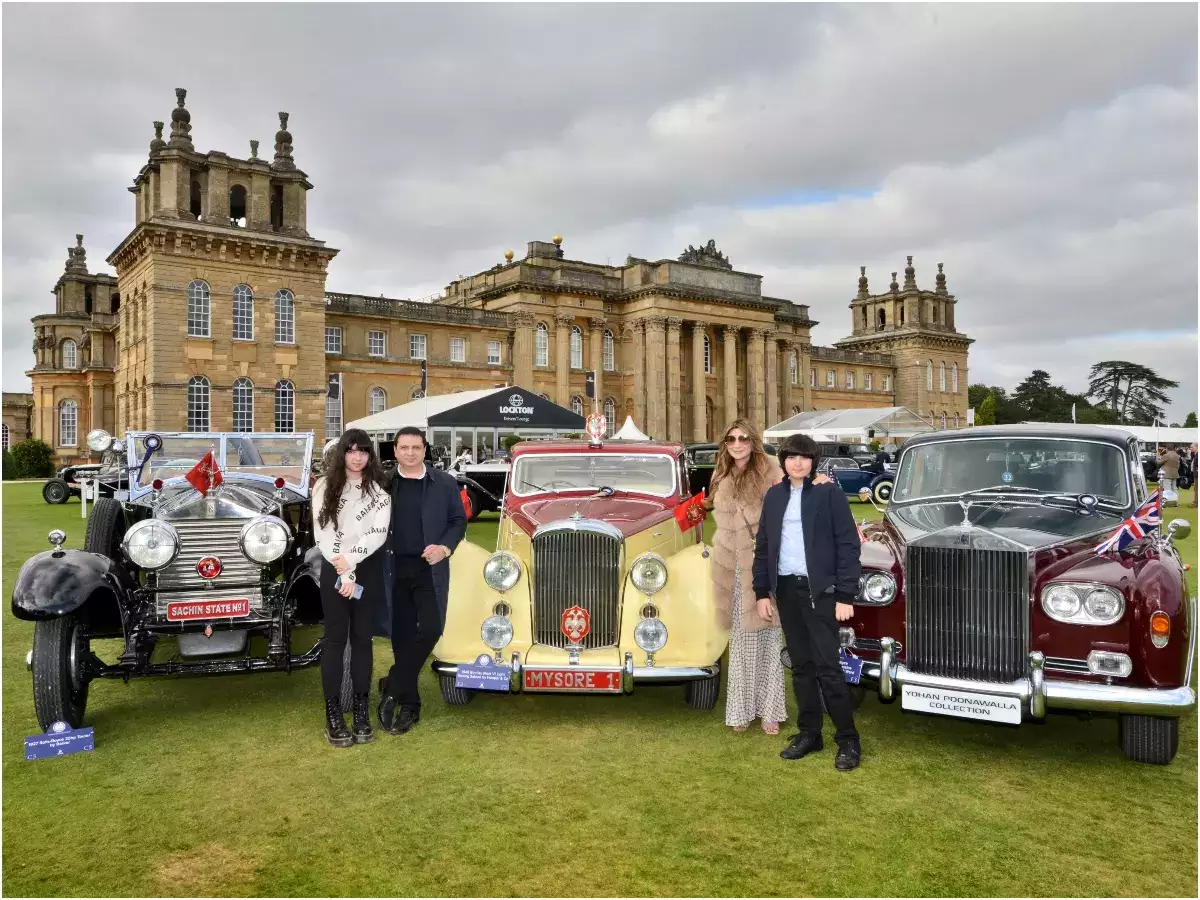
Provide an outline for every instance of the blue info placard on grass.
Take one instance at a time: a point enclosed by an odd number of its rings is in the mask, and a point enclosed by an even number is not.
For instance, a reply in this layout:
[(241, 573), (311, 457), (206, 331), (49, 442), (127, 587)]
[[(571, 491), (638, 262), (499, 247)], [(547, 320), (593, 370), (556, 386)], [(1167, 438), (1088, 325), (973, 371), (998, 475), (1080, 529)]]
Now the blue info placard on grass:
[(25, 759), (30, 760), (69, 755), (80, 752), (94, 750), (94, 733), (91, 727), (72, 729), (64, 722), (54, 722), (45, 734), (25, 737)]
[(506, 666), (470, 664), (460, 664), (457, 668), (455, 687), (480, 690), (503, 691), (507, 693), (510, 689), (510, 669)]

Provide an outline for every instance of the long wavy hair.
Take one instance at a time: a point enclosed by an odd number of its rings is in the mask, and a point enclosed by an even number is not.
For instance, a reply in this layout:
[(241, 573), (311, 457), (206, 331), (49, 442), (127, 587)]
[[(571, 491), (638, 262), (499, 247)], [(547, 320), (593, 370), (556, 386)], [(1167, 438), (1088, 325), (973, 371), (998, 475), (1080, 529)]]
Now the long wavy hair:
[(322, 479), (324, 483), (324, 493), (322, 507), (318, 515), (318, 523), (323, 528), (328, 527), (331, 521), (334, 528), (338, 529), (337, 516), (338, 503), (347, 482), (345, 459), (347, 451), (353, 447), (368, 452), (368, 462), (362, 473), (361, 489), (366, 496), (372, 496), (377, 489), (386, 493), (389, 489), (387, 476), (366, 432), (360, 429), (351, 429), (342, 434), (336, 445), (328, 453), (328, 466)]
[[(769, 486), (773, 467), (763, 445), (761, 434), (753, 424), (744, 418), (739, 418), (728, 425), (722, 434), (713, 474), (710, 481), (709, 496), (715, 495), (719, 485), (728, 480), (735, 497), (742, 498), (750, 496), (761, 497)], [(751, 438), (751, 453), (744, 468), (737, 467), (725, 439), (736, 428)]]

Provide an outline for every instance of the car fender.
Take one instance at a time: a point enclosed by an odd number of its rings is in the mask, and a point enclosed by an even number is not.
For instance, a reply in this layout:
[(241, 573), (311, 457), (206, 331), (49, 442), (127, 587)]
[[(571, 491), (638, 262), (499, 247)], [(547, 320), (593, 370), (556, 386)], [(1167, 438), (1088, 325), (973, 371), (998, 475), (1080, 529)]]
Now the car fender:
[(473, 662), (480, 654), (493, 652), (482, 641), (480, 632), (483, 621), (491, 615), (496, 604), (503, 601), (510, 607), (509, 617), (514, 629), (513, 641), (501, 651), (506, 659), (514, 652), (520, 652), (523, 659), (532, 644), (530, 573), (525, 561), (521, 560), (521, 575), (516, 585), (504, 594), (487, 586), (483, 578), (483, 567), (492, 554), (480, 546), (463, 540), (450, 558), (450, 583), (446, 617), (442, 635), (432, 653), (437, 660), (452, 662)]
[(41, 552), (25, 562), (16, 579), (12, 597), (12, 613), (18, 618), (29, 620), (51, 619), (80, 610), (98, 591), (107, 594), (118, 607), (115, 618), (109, 611), (95, 613), (98, 625), (120, 628), (122, 613), (136, 585), (124, 565), (104, 555), (73, 549)]

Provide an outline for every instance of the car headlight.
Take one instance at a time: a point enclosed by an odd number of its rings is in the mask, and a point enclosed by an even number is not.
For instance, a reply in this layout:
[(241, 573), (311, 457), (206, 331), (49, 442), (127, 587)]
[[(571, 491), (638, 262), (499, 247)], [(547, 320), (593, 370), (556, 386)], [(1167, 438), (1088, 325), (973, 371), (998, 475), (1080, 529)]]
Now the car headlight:
[(1042, 593), (1042, 605), (1047, 615), (1058, 621), (1075, 624), (1096, 625), (1108, 625), (1117, 622), (1123, 616), (1125, 605), (1123, 594), (1114, 588), (1104, 585), (1081, 583), (1058, 583), (1047, 586)]
[(291, 542), (291, 532), (285, 522), (274, 516), (260, 516), (245, 525), (240, 532), (239, 545), (244, 555), (252, 561), (261, 565), (266, 565), (280, 559), (289, 549)]
[(647, 554), (634, 562), (630, 571), (630, 577), (636, 587), (647, 595), (651, 595), (661, 590), (667, 582), (667, 570), (666, 565), (662, 558), (654, 554)]
[(174, 527), (166, 521), (155, 519), (145, 519), (133, 525), (126, 533), (122, 546), (127, 557), (138, 567), (148, 570), (158, 570), (168, 565), (177, 557), (180, 547), (179, 537)]
[(493, 650), (501, 650), (513, 640), (513, 628), (511, 623), (505, 616), (493, 615), (484, 620), (481, 627), (481, 637), (484, 643)]
[(95, 429), (87, 433), (86, 440), (87, 446), (92, 450), (96, 452), (103, 452), (107, 450), (112, 446), (113, 438), (108, 432), (102, 429)]
[(639, 622), (634, 631), (635, 642), (644, 652), (651, 653), (659, 651), (666, 644), (668, 635), (665, 624), (658, 618), (646, 618)]
[(516, 557), (506, 552), (496, 552), (486, 562), (483, 569), (484, 582), (492, 589), (503, 593), (511, 589), (518, 583), (521, 572), (521, 566)]
[(864, 602), (879, 605), (886, 605), (894, 601), (897, 591), (896, 579), (889, 573), (883, 572), (872, 572), (863, 575), (860, 580), (859, 587), (859, 599)]

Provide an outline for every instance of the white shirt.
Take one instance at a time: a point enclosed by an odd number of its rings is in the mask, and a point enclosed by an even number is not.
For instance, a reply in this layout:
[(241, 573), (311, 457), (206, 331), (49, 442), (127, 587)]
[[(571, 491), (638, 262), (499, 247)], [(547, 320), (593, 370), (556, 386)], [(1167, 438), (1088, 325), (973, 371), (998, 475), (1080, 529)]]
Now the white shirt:
[(798, 487), (790, 487), (790, 495), (783, 519), (778, 570), (779, 575), (798, 575), (807, 576), (806, 555), (802, 520), (801, 516), (803, 483)]

